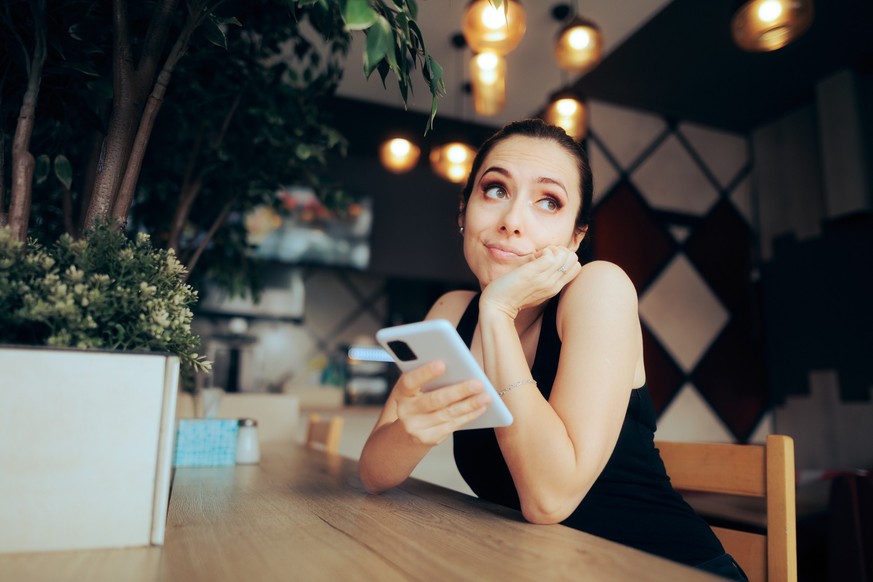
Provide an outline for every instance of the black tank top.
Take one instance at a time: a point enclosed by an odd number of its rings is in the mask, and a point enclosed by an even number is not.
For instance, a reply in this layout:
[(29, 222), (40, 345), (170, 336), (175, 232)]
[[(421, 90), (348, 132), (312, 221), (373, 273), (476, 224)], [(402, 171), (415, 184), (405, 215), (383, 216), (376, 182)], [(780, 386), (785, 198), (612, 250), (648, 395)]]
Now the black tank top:
[[(655, 414), (647, 386), (631, 390), (627, 412), (614, 450), (604, 469), (575, 511), (562, 524), (688, 565), (697, 565), (724, 554), (722, 546), (709, 527), (673, 489), (654, 443)], [(507, 466), (503, 458), (493, 429), (458, 430), (453, 434), (454, 456), (459, 471), (472, 490), (481, 498), (520, 510), (519, 499)], [(531, 372), (543, 396), (548, 399), (556, 374), (561, 345), (556, 326), (557, 296), (549, 301), (543, 314), (539, 341)], [(478, 294), (471, 302), (457, 326), (458, 331), (469, 347), (478, 321)]]

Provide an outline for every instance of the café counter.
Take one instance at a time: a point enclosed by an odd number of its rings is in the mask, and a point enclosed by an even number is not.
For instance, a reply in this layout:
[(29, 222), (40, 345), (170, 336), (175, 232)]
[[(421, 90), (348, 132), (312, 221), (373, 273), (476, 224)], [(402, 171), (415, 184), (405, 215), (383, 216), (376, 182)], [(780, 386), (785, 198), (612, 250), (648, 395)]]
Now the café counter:
[(294, 445), (264, 447), (260, 465), (206, 468), (179, 468), (174, 475), (164, 547), (135, 548), (0, 555), (0, 579), (14, 581), (156, 581), (381, 580), (585, 580), (589, 581), (654, 580), (687, 581), (716, 579), (706, 574), (561, 525), (531, 525), (517, 512), (461, 493), (415, 479), (381, 495), (367, 495), (359, 481), (356, 461)]

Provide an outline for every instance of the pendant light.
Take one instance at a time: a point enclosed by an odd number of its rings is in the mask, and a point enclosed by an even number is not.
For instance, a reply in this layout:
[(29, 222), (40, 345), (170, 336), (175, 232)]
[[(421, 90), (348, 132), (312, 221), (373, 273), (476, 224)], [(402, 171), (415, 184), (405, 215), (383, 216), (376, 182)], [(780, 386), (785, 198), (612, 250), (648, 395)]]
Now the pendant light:
[(460, 183), (466, 180), (471, 170), (473, 160), (475, 156), (475, 150), (467, 144), (459, 142), (451, 142), (435, 148), (431, 151), (430, 158), (431, 167), (436, 174), (445, 179), (455, 183)]
[(526, 15), (524, 9), (519, 0), (504, 0), (499, 8), (495, 7), (490, 0), (472, 0), (467, 5), (462, 20), (462, 31), (468, 45), (474, 53), (489, 51), (505, 56), (519, 44), (526, 30)]
[(543, 118), (547, 123), (561, 127), (569, 136), (578, 141), (584, 138), (587, 133), (587, 118), (585, 105), (578, 97), (569, 93), (561, 93), (554, 96), (545, 111)]
[(485, 116), (497, 115), (503, 110), (506, 100), (505, 89), (506, 61), (504, 57), (492, 52), (484, 52), (473, 56), (470, 62), (471, 76), (471, 84), (474, 110), (477, 114)]
[(809, 27), (813, 19), (813, 6), (811, 0), (747, 0), (739, 2), (731, 23), (731, 30), (734, 41), (741, 49), (752, 52), (765, 52), (778, 50), (801, 36)]
[(382, 164), (385, 168), (394, 173), (400, 174), (410, 171), (417, 163), (419, 159), (421, 151), (419, 147), (410, 141), (404, 138), (394, 138), (383, 142), (379, 149), (379, 157)]
[(603, 39), (599, 27), (592, 21), (582, 17), (577, 14), (559, 29), (555, 39), (554, 55), (559, 67), (571, 73), (579, 74), (589, 71), (598, 65), (602, 58), (603, 46)]

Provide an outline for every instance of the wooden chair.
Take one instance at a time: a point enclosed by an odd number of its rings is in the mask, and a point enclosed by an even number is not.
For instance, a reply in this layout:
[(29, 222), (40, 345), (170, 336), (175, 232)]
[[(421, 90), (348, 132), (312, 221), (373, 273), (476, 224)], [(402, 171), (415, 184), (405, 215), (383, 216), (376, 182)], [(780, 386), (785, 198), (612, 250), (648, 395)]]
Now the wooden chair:
[(793, 438), (782, 435), (768, 435), (766, 445), (743, 445), (673, 442), (655, 441), (673, 485), (680, 492), (704, 492), (765, 498), (767, 511), (767, 525), (766, 536), (724, 527), (712, 527), (726, 549), (744, 569), (751, 581), (792, 582), (797, 580), (795, 497)]
[(310, 448), (320, 448), (329, 453), (337, 453), (338, 451), (343, 427), (343, 418), (340, 416), (334, 416), (329, 419), (323, 419), (317, 414), (311, 414), (309, 417), (309, 422), (305, 444)]

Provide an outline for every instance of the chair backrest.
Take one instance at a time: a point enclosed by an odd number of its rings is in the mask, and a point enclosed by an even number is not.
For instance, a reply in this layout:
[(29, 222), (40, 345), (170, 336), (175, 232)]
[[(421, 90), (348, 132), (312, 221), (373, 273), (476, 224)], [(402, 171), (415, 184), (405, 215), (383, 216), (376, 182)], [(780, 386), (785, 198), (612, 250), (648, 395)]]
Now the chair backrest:
[(338, 452), (343, 426), (343, 418), (340, 416), (334, 416), (329, 419), (323, 419), (317, 414), (310, 414), (305, 446), (312, 448), (321, 448), (330, 453), (336, 453)]
[(751, 581), (792, 582), (797, 580), (794, 456), (793, 438), (783, 435), (768, 435), (766, 445), (744, 445), (655, 441), (674, 487), (680, 491), (715, 493), (765, 498), (767, 510), (767, 534), (763, 535), (724, 527), (712, 527), (726, 550), (743, 568)]

